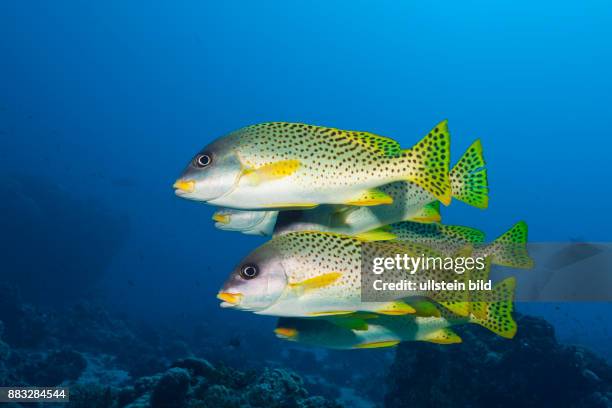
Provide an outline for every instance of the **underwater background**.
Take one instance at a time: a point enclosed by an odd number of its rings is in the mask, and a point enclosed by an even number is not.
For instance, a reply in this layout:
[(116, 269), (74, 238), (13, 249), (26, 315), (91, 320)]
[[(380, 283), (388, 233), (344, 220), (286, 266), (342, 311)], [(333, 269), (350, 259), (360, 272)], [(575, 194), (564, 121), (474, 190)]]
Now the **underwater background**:
[[(528, 222), (530, 242), (610, 241), (610, 119), (612, 115), (612, 8), (608, 1), (585, 1), (285, 2), (276, 1), (182, 2), (33, 2), (5, 1), (0, 3), (0, 201), (2, 265), (0, 269), (0, 385), (75, 385), (74, 405), (124, 406), (154, 395), (158, 405), (241, 406), (238, 397), (256, 386), (279, 391), (258, 406), (289, 406), (279, 395), (293, 394), (301, 406), (406, 406), (429, 406), (418, 390), (441, 394), (436, 406), (461, 406), (460, 392), (481, 393), (508, 385), (513, 404), (578, 406), (559, 393), (558, 375), (570, 381), (572, 397), (583, 406), (612, 406), (611, 344), (612, 306), (608, 303), (518, 304), (517, 311), (546, 319), (520, 318), (517, 340), (492, 339), (475, 328), (457, 349), (408, 342), (397, 349), (331, 351), (301, 347), (274, 337), (274, 318), (220, 309), (215, 294), (236, 263), (265, 239), (216, 230), (210, 218), (215, 208), (175, 197), (171, 185), (195, 152), (219, 136), (246, 125), (269, 121), (290, 121), (369, 131), (392, 137), (408, 148), (442, 119), (449, 119), (454, 163), (475, 138), (481, 138), (489, 174), (490, 206), (482, 211), (457, 202), (442, 210), (444, 223), (475, 226), (495, 238), (520, 219)], [(472, 367), (481, 374), (478, 385), (463, 383), (460, 367)], [(202, 398), (192, 397), (196, 377), (213, 381), (216, 395), (202, 385)], [(475, 399), (472, 406), (504, 405), (494, 399)], [(510, 379), (523, 376), (528, 384), (516, 389)], [(163, 380), (176, 386), (164, 401)], [(542, 400), (520, 393), (531, 388), (540, 391)], [(456, 384), (457, 389), (435, 388), (436, 381)], [(564, 364), (579, 365), (578, 371), (563, 372)], [(449, 377), (431, 375), (443, 365)], [(196, 370), (214, 370), (216, 381)]]

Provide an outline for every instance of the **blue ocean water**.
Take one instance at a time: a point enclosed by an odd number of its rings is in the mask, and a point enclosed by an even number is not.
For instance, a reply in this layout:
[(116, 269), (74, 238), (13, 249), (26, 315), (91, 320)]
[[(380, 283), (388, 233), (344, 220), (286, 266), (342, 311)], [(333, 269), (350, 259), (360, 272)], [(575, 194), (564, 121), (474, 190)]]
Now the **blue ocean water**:
[[(612, 9), (607, 1), (573, 1), (299, 2), (262, 1), (258, 2), (127, 2), (113, 1), (96, 2), (0, 2), (0, 155), (5, 231), (2, 248), (5, 279), (21, 282), (21, 297), (32, 303), (60, 305), (84, 298), (103, 304), (108, 310), (180, 331), (204, 324), (206, 338), (228, 339), (238, 336), (256, 344), (284, 348), (272, 333), (274, 319), (220, 309), (215, 294), (235, 264), (264, 239), (216, 230), (210, 219), (213, 207), (178, 199), (170, 186), (196, 151), (217, 137), (248, 124), (270, 121), (292, 121), (369, 131), (395, 138), (408, 148), (443, 118), (449, 120), (454, 162), (475, 138), (481, 138), (489, 171), (490, 207), (482, 211), (457, 202), (442, 210), (445, 222), (481, 228), (494, 238), (520, 219), (528, 222), (530, 241), (610, 241), (611, 220), (608, 159), (611, 154), (608, 121), (612, 115), (612, 49)], [(561, 340), (584, 345), (610, 358), (611, 305), (603, 304), (525, 305), (523, 309), (552, 321)], [(51, 215), (78, 208), (84, 217), (57, 218)]]

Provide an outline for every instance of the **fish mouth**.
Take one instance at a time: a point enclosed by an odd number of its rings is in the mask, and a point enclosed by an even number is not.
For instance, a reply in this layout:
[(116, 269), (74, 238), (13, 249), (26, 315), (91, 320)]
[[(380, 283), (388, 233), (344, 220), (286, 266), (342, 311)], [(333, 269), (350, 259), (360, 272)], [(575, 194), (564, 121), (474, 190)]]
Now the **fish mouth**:
[(220, 306), (224, 308), (237, 306), (240, 302), (243, 296), (241, 293), (220, 292), (217, 294), (217, 298), (223, 301)]
[(212, 216), (212, 220), (213, 220), (220, 224), (225, 225), (229, 224), (230, 222), (231, 217), (229, 215), (219, 214), (221, 213), (216, 213)]
[(277, 337), (285, 339), (292, 339), (296, 338), (298, 333), (296, 329), (292, 328), (281, 327), (277, 327), (274, 331)]
[(193, 193), (195, 190), (195, 181), (193, 180), (177, 180), (173, 185), (176, 194), (179, 195), (186, 193)]

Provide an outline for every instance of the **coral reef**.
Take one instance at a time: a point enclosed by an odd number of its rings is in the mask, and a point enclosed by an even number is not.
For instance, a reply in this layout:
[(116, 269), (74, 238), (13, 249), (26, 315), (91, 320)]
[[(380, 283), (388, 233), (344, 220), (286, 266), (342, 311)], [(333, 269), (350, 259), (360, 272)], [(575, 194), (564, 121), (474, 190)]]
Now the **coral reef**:
[(459, 331), (464, 343), (447, 346), (424, 343), (405, 343), (399, 346), (387, 382), (389, 388), (385, 398), (385, 406), (390, 408), (411, 406), (418, 407), (455, 407), (459, 406), (482, 407), (517, 407), (565, 406), (598, 408), (612, 406), (612, 367), (588, 351), (577, 347), (561, 345), (556, 340), (553, 327), (541, 319), (520, 315), (517, 320), (519, 331), (513, 340), (507, 340), (494, 335), (478, 327), (464, 327)]
[(310, 396), (299, 376), (286, 370), (276, 369), (267, 369), (260, 373), (252, 372), (247, 373), (221, 366), (215, 367), (206, 360), (191, 358), (176, 361), (173, 366), (163, 373), (138, 379), (134, 384), (121, 388), (117, 388), (92, 384), (80, 384), (72, 387), (70, 407), (124, 407), (135, 408), (139, 407), (158, 408), (247, 408), (251, 407), (282, 408), (286, 407), (303, 408), (340, 408), (339, 404), (318, 396)]
[(31, 354), (22, 369), (24, 378), (28, 384), (44, 384), (48, 386), (55, 386), (59, 385), (65, 381), (74, 381), (78, 379), (84, 371), (87, 366), (87, 362), (83, 355), (78, 352), (71, 350), (54, 350), (44, 354), (40, 360), (34, 359)]
[[(12, 349), (11, 355), (13, 372), (35, 370), (34, 364), (43, 364), (45, 358), (69, 357), (67, 353), (60, 351), (67, 347), (82, 354), (91, 353), (86, 359), (96, 359), (96, 364), (107, 370), (111, 367), (127, 371), (133, 376), (140, 376), (158, 372), (169, 365), (172, 358), (183, 357), (189, 354), (189, 350), (184, 350), (182, 355), (177, 355), (175, 343), (179, 340), (167, 337), (162, 341), (159, 336), (141, 333), (136, 327), (128, 327), (126, 321), (110, 317), (102, 307), (83, 302), (55, 311), (42, 312), (33, 306), (23, 302), (14, 286), (0, 282), (0, 321), (3, 325), (3, 339)], [(29, 376), (26, 381), (31, 384), (47, 384)], [(106, 359), (99, 357), (106, 354)], [(84, 365), (75, 363), (77, 367)]]
[(51, 312), (43, 313), (34, 307), (23, 303), (12, 285), (0, 284), (0, 383), (18, 386), (69, 386), (71, 395), (70, 407), (96, 408), (141, 407), (157, 408), (234, 407), (254, 407), (335, 408), (341, 406), (331, 400), (320, 396), (311, 396), (303, 379), (287, 369), (265, 368), (260, 370), (243, 371), (193, 356), (188, 344), (180, 338), (167, 333), (161, 334), (149, 329), (140, 330), (131, 326), (125, 321), (113, 318), (101, 308), (84, 302), (65, 309), (61, 313)]

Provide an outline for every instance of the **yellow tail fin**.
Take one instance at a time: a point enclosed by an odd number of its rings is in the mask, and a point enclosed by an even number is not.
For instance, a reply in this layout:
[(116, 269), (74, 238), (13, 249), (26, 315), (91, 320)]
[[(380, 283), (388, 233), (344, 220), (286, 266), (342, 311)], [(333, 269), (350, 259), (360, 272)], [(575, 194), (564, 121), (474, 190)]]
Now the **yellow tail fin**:
[(450, 136), (447, 125), (447, 120), (441, 122), (426, 136), (419, 142), (411, 148), (403, 151), (400, 158), (402, 165), (408, 169), (408, 174), (405, 175), (407, 180), (412, 181), (431, 193), (440, 201), (446, 205), (450, 204), (451, 198), (451, 186), (449, 174), (450, 156)]
[(533, 267), (533, 261), (529, 256), (526, 245), (528, 232), (528, 228), (526, 223), (522, 221), (515, 224), (512, 228), (488, 245), (484, 246), (485, 254), (491, 257), (494, 264), (516, 268), (529, 269)]
[(450, 173), (450, 179), (452, 194), (453, 197), (470, 205), (480, 208), (488, 208), (488, 186), (486, 164), (482, 154), (482, 146), (480, 140), (476, 140), (468, 149), (453, 168)]
[(497, 284), (490, 293), (479, 292), (478, 300), (471, 302), (471, 312), (469, 321), (480, 325), (505, 338), (513, 338), (517, 330), (517, 326), (512, 316), (514, 292), (516, 281), (514, 277), (509, 277)]

